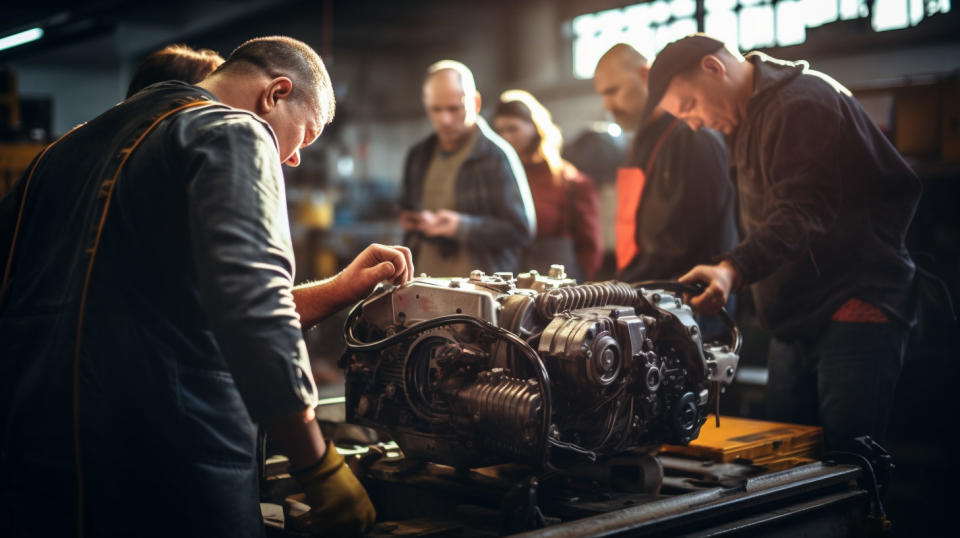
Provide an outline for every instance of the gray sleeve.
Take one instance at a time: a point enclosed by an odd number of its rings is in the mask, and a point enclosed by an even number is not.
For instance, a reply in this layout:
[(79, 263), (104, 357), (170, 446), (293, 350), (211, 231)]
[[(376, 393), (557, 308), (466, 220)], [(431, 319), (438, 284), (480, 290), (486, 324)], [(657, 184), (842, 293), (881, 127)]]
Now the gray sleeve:
[(317, 394), (292, 294), (294, 265), (282, 174), (277, 150), (268, 130), (252, 118), (237, 113), (217, 116), (179, 139), (185, 144), (189, 225), (201, 299), (205, 312), (250, 415), (257, 422), (295, 413), (316, 404)]

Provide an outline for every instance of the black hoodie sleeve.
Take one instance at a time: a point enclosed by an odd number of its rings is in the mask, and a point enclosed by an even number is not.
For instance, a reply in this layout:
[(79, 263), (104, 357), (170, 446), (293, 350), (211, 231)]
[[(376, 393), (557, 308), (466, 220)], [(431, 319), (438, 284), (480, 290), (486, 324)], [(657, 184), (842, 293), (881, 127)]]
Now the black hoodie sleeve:
[(802, 100), (774, 113), (765, 121), (757, 139), (760, 143), (759, 158), (764, 182), (763, 221), (741, 244), (724, 256), (740, 270), (743, 285), (751, 284), (775, 272), (778, 268), (807, 254), (811, 241), (826, 234), (836, 221), (843, 194), (837, 154), (843, 146), (836, 138), (842, 130), (843, 117), (826, 104), (812, 100)]

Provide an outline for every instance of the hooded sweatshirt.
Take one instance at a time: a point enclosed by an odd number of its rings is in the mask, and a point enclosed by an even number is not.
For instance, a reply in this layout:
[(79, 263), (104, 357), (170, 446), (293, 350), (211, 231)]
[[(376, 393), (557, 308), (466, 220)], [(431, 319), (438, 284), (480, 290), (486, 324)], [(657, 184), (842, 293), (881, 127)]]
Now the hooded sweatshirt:
[(915, 268), (903, 242), (921, 193), (920, 180), (846, 88), (828, 76), (810, 69), (806, 62), (785, 62), (757, 52), (746, 57), (755, 66), (754, 93), (747, 105), (745, 118), (731, 136), (731, 162), (737, 182), (741, 223), (747, 239), (724, 256), (740, 270), (743, 285), (752, 284), (760, 322), (777, 337), (787, 341), (816, 336), (843, 302), (854, 297), (879, 307), (895, 321), (909, 325), (913, 319), (909, 290)]

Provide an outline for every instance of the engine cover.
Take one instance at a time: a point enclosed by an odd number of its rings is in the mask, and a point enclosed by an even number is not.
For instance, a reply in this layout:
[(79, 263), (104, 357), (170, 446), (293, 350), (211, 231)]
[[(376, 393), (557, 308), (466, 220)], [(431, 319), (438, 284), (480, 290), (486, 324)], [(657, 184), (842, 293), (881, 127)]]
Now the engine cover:
[(346, 369), (347, 420), (383, 431), (395, 439), (407, 456), (466, 468), (516, 461), (536, 466), (585, 458), (593, 460), (630, 450), (652, 450), (664, 443), (684, 444), (697, 437), (712, 397), (717, 399), (721, 385), (732, 382), (739, 358), (736, 328), (732, 327), (732, 344), (704, 343), (691, 310), (677, 295), (658, 289), (634, 288), (620, 281), (578, 285), (561, 274), (542, 276), (530, 271), (517, 277), (505, 272), (489, 276), (475, 270), (468, 278), (417, 278), (403, 286), (381, 288), (351, 310), (345, 329), (348, 349), (340, 364)]

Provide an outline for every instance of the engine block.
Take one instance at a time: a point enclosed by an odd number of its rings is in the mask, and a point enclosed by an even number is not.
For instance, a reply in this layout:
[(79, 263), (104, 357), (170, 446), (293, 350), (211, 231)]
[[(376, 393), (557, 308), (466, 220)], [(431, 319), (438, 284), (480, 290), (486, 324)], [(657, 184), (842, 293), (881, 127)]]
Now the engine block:
[(348, 349), (340, 364), (346, 371), (346, 420), (387, 432), (408, 457), (468, 468), (515, 461), (536, 466), (607, 457), (629, 450), (652, 450), (664, 443), (685, 444), (698, 436), (711, 402), (715, 402), (723, 385), (733, 381), (739, 358), (739, 334), (731, 322), (730, 343), (704, 343), (693, 313), (676, 293), (612, 281), (579, 285), (562, 275), (562, 268), (548, 275), (473, 272), (468, 278), (417, 278), (400, 287), (382, 287), (351, 310), (345, 329)]

